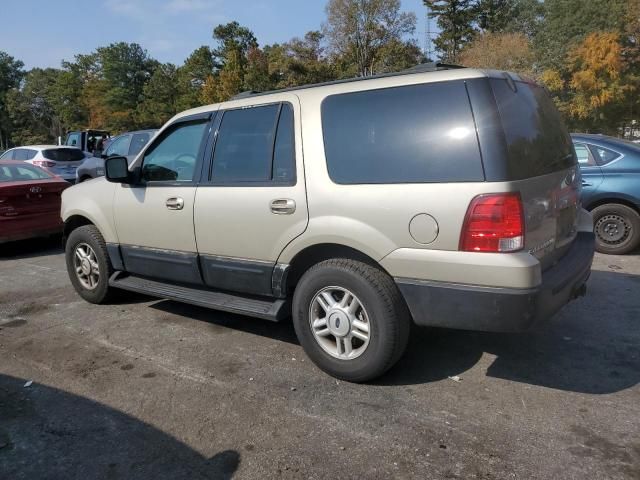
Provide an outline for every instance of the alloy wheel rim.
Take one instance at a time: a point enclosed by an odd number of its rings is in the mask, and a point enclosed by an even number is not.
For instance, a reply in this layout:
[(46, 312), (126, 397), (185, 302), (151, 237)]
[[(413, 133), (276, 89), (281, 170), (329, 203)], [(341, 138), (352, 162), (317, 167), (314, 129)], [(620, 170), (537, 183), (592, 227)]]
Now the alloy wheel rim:
[(99, 267), (96, 254), (92, 247), (86, 243), (80, 243), (75, 247), (74, 254), (74, 268), (78, 279), (84, 288), (91, 290), (95, 289), (97, 287), (100, 277)]
[(370, 342), (371, 334), (371, 325), (368, 314), (359, 298), (348, 289), (336, 286), (330, 286), (318, 291), (313, 298), (310, 305), (309, 318), (311, 330), (316, 341), (325, 352), (335, 358), (343, 360), (352, 360), (362, 355), (366, 350)]
[(606, 215), (597, 220), (595, 230), (599, 239), (603, 242), (610, 245), (617, 245), (623, 243), (629, 236), (631, 232), (631, 225), (627, 222), (625, 218), (619, 215)]

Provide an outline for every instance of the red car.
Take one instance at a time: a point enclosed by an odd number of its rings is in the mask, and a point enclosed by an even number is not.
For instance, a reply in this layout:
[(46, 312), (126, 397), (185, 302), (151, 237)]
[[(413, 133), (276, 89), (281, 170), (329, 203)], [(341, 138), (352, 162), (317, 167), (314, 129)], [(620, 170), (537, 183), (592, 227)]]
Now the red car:
[(0, 243), (34, 237), (45, 236), (62, 232), (63, 223), (60, 216), (61, 192), (71, 185), (61, 178), (50, 173), (39, 167), (19, 161), (0, 161)]

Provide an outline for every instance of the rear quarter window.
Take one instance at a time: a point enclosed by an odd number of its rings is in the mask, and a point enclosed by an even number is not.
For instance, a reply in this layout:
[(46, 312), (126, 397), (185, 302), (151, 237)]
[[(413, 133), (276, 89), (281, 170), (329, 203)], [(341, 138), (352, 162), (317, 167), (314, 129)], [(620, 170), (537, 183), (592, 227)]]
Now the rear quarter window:
[(532, 84), (518, 81), (508, 83), (506, 79), (492, 78), (490, 81), (496, 102), (507, 147), (509, 177), (513, 180), (538, 176), (569, 168), (577, 163), (570, 136), (558, 111), (550, 98), (542, 87)]
[(424, 183), (435, 182), (459, 182), (484, 181), (484, 174), (472, 114), (464, 81), (448, 82), (414, 85), (333, 95), (326, 98), (322, 104), (322, 125), (327, 166), (330, 177), (335, 183), (344, 184)]

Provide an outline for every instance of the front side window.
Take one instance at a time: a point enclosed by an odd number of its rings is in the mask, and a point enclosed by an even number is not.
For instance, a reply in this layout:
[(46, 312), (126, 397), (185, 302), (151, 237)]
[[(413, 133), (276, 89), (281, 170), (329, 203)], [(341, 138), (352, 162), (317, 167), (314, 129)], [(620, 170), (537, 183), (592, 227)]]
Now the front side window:
[(414, 85), (334, 95), (327, 97), (322, 104), (322, 127), (328, 172), (331, 179), (338, 184), (373, 184), (484, 181), (484, 175), (474, 123), (464, 81), (452, 81), (440, 83)]
[(583, 166), (595, 166), (595, 161), (588, 148), (585, 144), (579, 143), (574, 143), (574, 147), (578, 160), (579, 164)]
[(67, 137), (66, 145), (71, 146), (75, 146), (81, 148), (80, 134), (78, 133), (72, 133), (74, 134), (69, 134), (68, 139)]
[(141, 177), (143, 181), (156, 181), (189, 182), (193, 180), (197, 159), (208, 120), (179, 123), (167, 130), (145, 154), (143, 161)]
[(598, 163), (601, 165), (605, 165), (621, 157), (619, 153), (603, 147), (599, 146), (592, 145), (592, 148), (598, 158)]
[(10, 150), (8, 151), (7, 151), (0, 156), (0, 160), (11, 160), (13, 159), (13, 155), (15, 151), (16, 150)]
[(113, 156), (126, 156), (128, 152), (130, 135), (125, 135), (115, 139), (107, 149), (105, 153), (108, 157)]
[(148, 142), (151, 138), (151, 134), (147, 133), (138, 133), (133, 135), (131, 141), (128, 152), (128, 156), (134, 156), (138, 154)]

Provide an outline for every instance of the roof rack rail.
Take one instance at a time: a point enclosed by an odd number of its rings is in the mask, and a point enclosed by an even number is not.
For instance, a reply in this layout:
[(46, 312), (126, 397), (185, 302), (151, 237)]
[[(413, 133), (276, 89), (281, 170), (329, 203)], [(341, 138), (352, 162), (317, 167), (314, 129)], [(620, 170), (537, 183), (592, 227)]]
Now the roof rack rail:
[(255, 91), (246, 91), (239, 93), (231, 98), (231, 100), (236, 100), (275, 93), (281, 93), (317, 87), (369, 80), (410, 74), (431, 72), (454, 69), (463, 69), (467, 67), (459, 65), (450, 64), (435, 62), (430, 62), (417, 65), (408, 69), (397, 72), (386, 73), (363, 77), (356, 77), (318, 83), (285, 88), (263, 92)]
[(439, 62), (426, 62), (404, 70), (403, 72), (410, 73), (415, 73), (435, 71), (444, 70), (454, 69), (458, 69), (467, 68), (461, 65), (441, 63)]
[(263, 92), (252, 90), (247, 90), (249, 91), (244, 91), (239, 93), (232, 97), (231, 96), (231, 100), (233, 100), (245, 98), (253, 96), (258, 94), (263, 93)]

